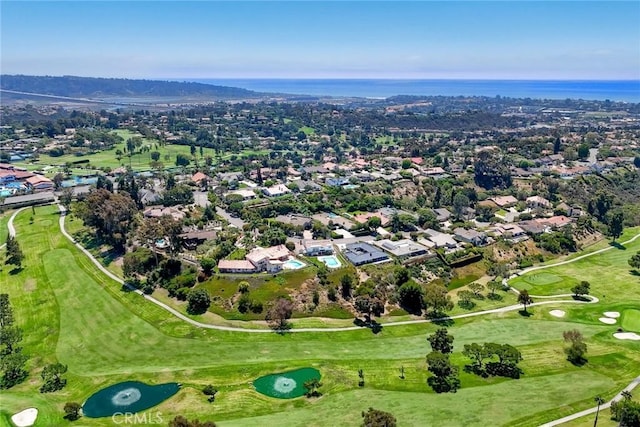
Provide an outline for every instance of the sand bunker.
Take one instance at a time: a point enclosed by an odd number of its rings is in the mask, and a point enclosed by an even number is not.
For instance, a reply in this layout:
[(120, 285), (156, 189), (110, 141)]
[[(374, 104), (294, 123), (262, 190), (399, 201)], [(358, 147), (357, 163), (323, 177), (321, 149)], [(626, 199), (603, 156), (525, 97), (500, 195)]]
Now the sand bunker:
[(620, 317), (620, 313), (618, 312), (603, 312), (604, 316), (611, 318), (618, 318)]
[(561, 310), (553, 310), (549, 312), (549, 314), (555, 317), (564, 317), (565, 315), (565, 311)]
[(616, 319), (608, 318), (610, 317), (602, 317), (598, 319), (603, 323), (608, 324), (614, 324), (616, 323)]
[(630, 332), (625, 332), (621, 333), (614, 333), (613, 336), (618, 339), (625, 340), (640, 340), (640, 335)]
[(37, 418), (38, 410), (35, 408), (29, 408), (15, 414), (11, 417), (11, 421), (18, 427), (27, 427), (32, 426), (35, 422)]

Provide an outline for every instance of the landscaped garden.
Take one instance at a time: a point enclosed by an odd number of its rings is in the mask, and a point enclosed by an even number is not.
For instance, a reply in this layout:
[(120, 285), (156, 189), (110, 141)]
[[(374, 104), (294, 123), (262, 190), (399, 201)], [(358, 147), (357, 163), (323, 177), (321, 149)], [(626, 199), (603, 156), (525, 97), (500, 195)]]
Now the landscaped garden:
[[(526, 274), (510, 282), (515, 288), (526, 288), (535, 296), (571, 292), (570, 288), (585, 279), (591, 283), (591, 294), (601, 300), (596, 304), (559, 303), (529, 307), (530, 317), (511, 311), (450, 321), (449, 332), (455, 339), (451, 362), (459, 367), (470, 361), (462, 353), (463, 345), (485, 340), (515, 346), (522, 354), (522, 378), (482, 377), (460, 369), (461, 388), (455, 393), (435, 394), (427, 384), (425, 356), (430, 350), (426, 337), (439, 327), (429, 323), (384, 327), (376, 335), (366, 328), (347, 331), (279, 334), (235, 332), (196, 328), (133, 292), (124, 292), (122, 286), (98, 271), (91, 261), (60, 233), (56, 207), (38, 207), (30, 225), (31, 209), (19, 213), (15, 222), (19, 242), (25, 255), (22, 269), (12, 275), (10, 267), (2, 265), (0, 288), (9, 295), (17, 323), (25, 332), (21, 345), (28, 356), (29, 379), (3, 392), (0, 425), (9, 425), (10, 415), (32, 406), (39, 410), (37, 426), (66, 425), (63, 409), (67, 401), (83, 402), (99, 390), (119, 382), (138, 381), (149, 384), (182, 383), (176, 395), (149, 410), (164, 414), (163, 426), (176, 415), (216, 421), (219, 426), (264, 425), (361, 425), (361, 413), (370, 407), (394, 413), (400, 425), (536, 425), (593, 406), (593, 397), (598, 394), (608, 400), (639, 374), (640, 341), (621, 341), (611, 335), (620, 327), (631, 330), (637, 328), (640, 299), (639, 278), (632, 274), (626, 260), (640, 248), (640, 240), (576, 262)], [(317, 369), (322, 377), (321, 398), (274, 399), (258, 392), (251, 383), (259, 377), (309, 367)], [(587, 363), (577, 367), (565, 359), (563, 331), (579, 329), (588, 347)], [(40, 393), (42, 367), (56, 361), (68, 366), (66, 387), (55, 393)], [(615, 326), (604, 324), (597, 319), (607, 310), (622, 313)], [(82, 426), (113, 426), (112, 418), (83, 418)], [(219, 391), (211, 404), (201, 390), (210, 383)], [(552, 317), (548, 311), (559, 308), (566, 312), (563, 318)], [(628, 231), (619, 241), (624, 241), (638, 229)], [(359, 369), (365, 379), (360, 385)]]

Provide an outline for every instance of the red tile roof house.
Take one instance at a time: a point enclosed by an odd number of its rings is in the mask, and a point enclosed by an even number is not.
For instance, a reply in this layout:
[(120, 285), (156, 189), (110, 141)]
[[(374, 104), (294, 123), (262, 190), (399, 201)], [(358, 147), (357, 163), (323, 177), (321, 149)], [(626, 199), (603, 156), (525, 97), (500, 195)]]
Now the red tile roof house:
[(201, 172), (196, 172), (191, 178), (192, 181), (197, 184), (200, 185), (204, 182), (202, 181), (206, 181), (210, 180), (210, 177), (209, 177), (205, 174)]
[(26, 179), (27, 186), (35, 191), (39, 191), (48, 190), (52, 189), (54, 187), (54, 183), (49, 179), (43, 176), (39, 175), (35, 175)]

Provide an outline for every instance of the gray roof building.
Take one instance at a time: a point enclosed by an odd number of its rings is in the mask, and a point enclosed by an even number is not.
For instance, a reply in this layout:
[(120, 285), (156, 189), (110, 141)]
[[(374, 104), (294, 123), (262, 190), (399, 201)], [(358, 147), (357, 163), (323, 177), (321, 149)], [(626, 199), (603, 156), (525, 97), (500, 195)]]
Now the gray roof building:
[(351, 263), (357, 266), (382, 261), (389, 260), (389, 257), (383, 251), (367, 243), (353, 243), (351, 244), (347, 244), (343, 252), (343, 253)]

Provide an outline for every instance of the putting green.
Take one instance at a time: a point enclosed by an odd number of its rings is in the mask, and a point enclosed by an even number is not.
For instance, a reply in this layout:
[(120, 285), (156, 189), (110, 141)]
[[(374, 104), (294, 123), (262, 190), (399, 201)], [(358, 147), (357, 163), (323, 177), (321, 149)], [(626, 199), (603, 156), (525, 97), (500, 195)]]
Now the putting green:
[(625, 330), (637, 332), (640, 332), (640, 310), (630, 309), (626, 309), (628, 310), (624, 310), (622, 317), (622, 326)]
[(268, 396), (283, 399), (287, 399), (299, 397), (305, 394), (306, 390), (303, 383), (312, 379), (321, 379), (321, 374), (316, 368), (302, 368), (297, 370), (267, 375), (256, 379), (253, 384), (258, 392)]
[(563, 280), (561, 277), (551, 273), (544, 272), (530, 275), (523, 277), (525, 281), (533, 285), (537, 285), (541, 286), (548, 285), (559, 282)]
[(130, 413), (136, 413), (154, 406), (162, 402), (177, 393), (180, 386), (176, 383), (170, 383), (151, 386), (141, 382), (133, 381), (127, 381), (110, 386), (100, 390), (89, 397), (83, 406), (82, 411), (85, 416), (91, 418), (107, 417), (115, 414)]

